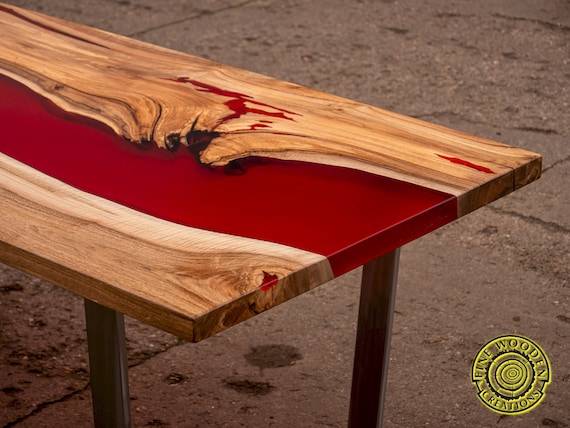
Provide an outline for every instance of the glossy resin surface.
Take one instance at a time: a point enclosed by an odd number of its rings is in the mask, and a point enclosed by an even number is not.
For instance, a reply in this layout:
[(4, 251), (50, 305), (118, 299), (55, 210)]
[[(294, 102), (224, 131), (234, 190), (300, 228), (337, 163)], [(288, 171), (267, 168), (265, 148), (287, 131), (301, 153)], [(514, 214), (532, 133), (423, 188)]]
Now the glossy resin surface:
[(328, 257), (336, 276), (360, 265), (379, 253), (386, 252), (422, 235), (456, 218), (455, 197), (430, 189), (357, 170), (307, 162), (251, 157), (225, 167), (211, 167), (200, 165), (187, 147), (171, 152), (152, 143), (137, 145), (118, 136), (105, 126), (93, 120), (65, 112), (19, 83), (5, 77), (0, 79), (0, 119), (2, 123), (0, 151), (42, 172), (82, 190), (165, 220), (201, 229), (274, 242), (320, 254)]

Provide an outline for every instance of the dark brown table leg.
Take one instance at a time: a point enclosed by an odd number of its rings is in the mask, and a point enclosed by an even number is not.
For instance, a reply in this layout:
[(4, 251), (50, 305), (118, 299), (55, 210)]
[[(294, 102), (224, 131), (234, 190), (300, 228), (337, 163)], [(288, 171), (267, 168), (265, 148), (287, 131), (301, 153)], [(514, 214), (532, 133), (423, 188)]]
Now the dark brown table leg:
[(122, 314), (85, 298), (85, 310), (87, 329), (91, 385), (95, 427), (127, 428), (131, 426), (130, 413), (130, 401), (128, 383), (128, 371), (124, 330), (124, 318)]
[(364, 265), (363, 269), (361, 294), (357, 330), (349, 419), (349, 428), (364, 428), (381, 427), (382, 423), (389, 357), (389, 353), (397, 280), (399, 256), (399, 248), (379, 258)]

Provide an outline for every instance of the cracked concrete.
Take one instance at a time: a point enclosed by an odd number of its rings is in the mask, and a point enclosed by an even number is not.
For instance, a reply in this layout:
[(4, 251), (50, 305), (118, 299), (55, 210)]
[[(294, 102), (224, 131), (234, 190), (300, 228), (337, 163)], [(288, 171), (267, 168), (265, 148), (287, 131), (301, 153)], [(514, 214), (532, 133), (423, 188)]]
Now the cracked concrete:
[[(412, 0), (330, 0), (326, 2), (291, 0), (204, 0), (200, 2), (135, 0), (43, 0), (7, 0), (10, 3), (287, 80), (542, 153), (545, 166), (542, 179), (403, 248), (385, 413), (385, 427), (437, 426), (570, 427), (570, 283), (570, 121), (568, 115), (570, 68), (570, 2), (566, 0), (433, 0), (425, 3)], [(359, 281), (358, 270), (200, 343), (191, 344), (127, 318), (129, 370), (134, 426), (213, 427), (337, 427), (346, 426)], [(82, 299), (5, 266), (0, 269), (0, 427), (86, 427), (92, 425)], [(470, 364), (482, 345), (496, 336), (512, 333), (527, 336), (539, 343), (550, 357), (554, 374), (545, 399), (535, 410), (518, 417), (500, 417), (479, 404), (470, 381)], [(275, 350), (284, 358), (275, 365)]]

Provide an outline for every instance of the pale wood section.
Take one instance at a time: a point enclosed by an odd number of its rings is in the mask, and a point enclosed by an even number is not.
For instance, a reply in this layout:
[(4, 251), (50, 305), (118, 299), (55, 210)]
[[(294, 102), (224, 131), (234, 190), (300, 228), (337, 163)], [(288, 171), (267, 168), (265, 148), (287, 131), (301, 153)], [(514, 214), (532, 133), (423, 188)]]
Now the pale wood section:
[[(189, 340), (200, 340), (333, 278), (328, 260), (322, 256), (285, 246), (185, 227), (149, 216), (101, 198), (80, 191), (0, 153), (0, 211), (3, 217), (0, 232), (0, 260), (50, 280), (87, 298)], [(260, 289), (265, 273), (279, 277), (277, 284), (265, 290)]]
[[(64, 109), (98, 120), (134, 143), (153, 141), (160, 146), (175, 149), (177, 143), (192, 144), (192, 130), (210, 134), (212, 140), (199, 152), (199, 162), (210, 165), (224, 165), (231, 161), (253, 155), (318, 162), (355, 168), (399, 179), (458, 196), (458, 214), (463, 215), (539, 178), (541, 170), (541, 159), (539, 155), (358, 103), (220, 64), (9, 6), (3, 6), (0, 12), (0, 72), (19, 81)], [(458, 159), (464, 162), (453, 162), (448, 159)]]

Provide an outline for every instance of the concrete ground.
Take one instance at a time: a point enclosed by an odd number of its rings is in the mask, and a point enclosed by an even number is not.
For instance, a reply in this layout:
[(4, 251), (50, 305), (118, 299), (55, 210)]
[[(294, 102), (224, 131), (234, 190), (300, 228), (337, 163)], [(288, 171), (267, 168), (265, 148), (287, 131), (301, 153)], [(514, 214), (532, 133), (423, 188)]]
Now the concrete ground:
[[(570, 427), (570, 121), (568, 113), (570, 77), (570, 2), (566, 0), (311, 0), (97, 0), (7, 0), (11, 3), (290, 81), (539, 152), (544, 155), (544, 171), (541, 180), (403, 248), (384, 421), (386, 427)], [(212, 427), (346, 427), (360, 271), (355, 271), (199, 344), (190, 344), (128, 318), (127, 323), (133, 426)], [(7, 267), (0, 267), (0, 427), (87, 427), (92, 424), (83, 305), (79, 297)], [(472, 360), (482, 345), (496, 336), (519, 333), (536, 341), (551, 359), (553, 378), (543, 402), (531, 412), (515, 417), (500, 416), (486, 409), (478, 400), (469, 376)]]

